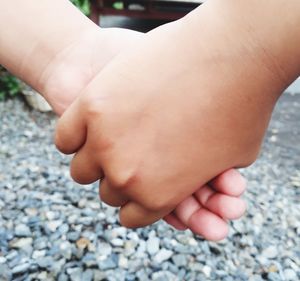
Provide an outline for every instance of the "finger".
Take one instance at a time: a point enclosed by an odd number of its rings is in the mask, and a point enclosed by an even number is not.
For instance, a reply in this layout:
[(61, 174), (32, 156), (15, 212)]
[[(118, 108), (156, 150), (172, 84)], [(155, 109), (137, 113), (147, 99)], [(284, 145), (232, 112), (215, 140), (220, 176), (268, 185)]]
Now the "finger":
[(75, 181), (81, 184), (89, 184), (94, 182), (100, 179), (104, 176), (101, 168), (99, 164), (98, 165), (99, 161), (94, 159), (95, 156), (92, 150), (91, 152), (87, 145), (86, 145), (80, 149), (75, 155), (72, 160), (70, 169), (71, 175), (74, 180)]
[(176, 229), (179, 230), (185, 230), (187, 229), (187, 225), (186, 227), (173, 213), (169, 213), (171, 214), (166, 215), (163, 219), (165, 222), (172, 226)]
[(194, 196), (190, 196), (187, 198), (178, 205), (173, 212), (180, 221), (184, 224), (188, 226), (188, 223), (191, 216), (198, 210), (202, 207)]
[(221, 192), (227, 195), (231, 196), (235, 196), (237, 197), (244, 193), (246, 189), (246, 180), (238, 171), (234, 169), (231, 169), (224, 172), (215, 178), (210, 182), (210, 184), (216, 191)]
[(201, 208), (198, 210), (191, 216), (187, 225), (190, 229), (193, 232), (199, 235), (208, 240), (216, 241), (224, 239), (227, 235), (229, 229), (227, 224), (223, 219), (204, 208)]
[(118, 190), (114, 189), (105, 178), (102, 180), (101, 180), (99, 188), (100, 199), (107, 204), (111, 206), (118, 207), (125, 205), (128, 201), (128, 198), (124, 195)]
[(196, 234), (201, 236), (206, 239), (211, 240), (220, 240), (226, 237), (228, 230), (227, 222), (215, 214), (210, 211), (203, 208), (196, 198), (194, 196), (190, 196), (178, 205), (174, 211), (177, 218), (183, 223), (192, 231)]
[(86, 125), (84, 120), (82, 117), (83, 115), (80, 108), (78, 98), (65, 112), (59, 120), (56, 126), (55, 138), (55, 142), (57, 149), (66, 154), (71, 154), (77, 151), (84, 143), (86, 139)]
[(219, 193), (213, 191), (210, 187), (206, 185), (202, 188), (196, 191), (194, 195), (202, 206), (212, 212), (221, 217), (225, 219), (236, 219), (241, 217), (244, 213), (246, 209), (246, 205), (245, 201), (239, 198), (234, 197)]
[(164, 217), (172, 211), (173, 208), (174, 207), (159, 211), (151, 211), (145, 208), (136, 202), (131, 201), (121, 207), (119, 217), (120, 215), (120, 221), (122, 225), (126, 227), (131, 228), (143, 227), (154, 223)]

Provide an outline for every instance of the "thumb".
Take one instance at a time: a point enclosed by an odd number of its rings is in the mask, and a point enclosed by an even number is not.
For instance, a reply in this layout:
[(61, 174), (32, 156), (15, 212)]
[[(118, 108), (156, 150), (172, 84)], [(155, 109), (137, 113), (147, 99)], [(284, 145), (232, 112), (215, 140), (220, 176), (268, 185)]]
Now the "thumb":
[(58, 150), (65, 154), (71, 154), (79, 150), (84, 143), (85, 143), (87, 132), (85, 119), (83, 118), (84, 114), (83, 115), (80, 99), (76, 99), (60, 118), (56, 125), (55, 140), (55, 144)]

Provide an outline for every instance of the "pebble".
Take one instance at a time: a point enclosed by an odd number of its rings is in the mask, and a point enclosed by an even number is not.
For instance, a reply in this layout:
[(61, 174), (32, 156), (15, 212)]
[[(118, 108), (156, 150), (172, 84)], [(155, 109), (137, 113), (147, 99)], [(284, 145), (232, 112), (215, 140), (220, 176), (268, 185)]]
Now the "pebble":
[(297, 278), (297, 273), (292, 269), (288, 269), (290, 268), (284, 270), (284, 276), (286, 280), (291, 281), (297, 280), (298, 276)]
[(31, 232), (29, 227), (23, 224), (18, 224), (15, 229), (15, 235), (18, 237), (27, 237), (31, 236)]
[(55, 261), (54, 261), (52, 257), (48, 256), (46, 257), (42, 257), (38, 259), (37, 258), (37, 263), (40, 268), (45, 269), (50, 268)]
[(24, 248), (30, 246), (31, 246), (31, 245), (33, 241), (34, 240), (30, 237), (28, 238), (21, 238), (11, 243), (11, 246), (14, 248)]
[(92, 270), (88, 269), (89, 270), (85, 270), (82, 275), (82, 279), (80, 280), (88, 281), (92, 281), (93, 279), (94, 274)]
[(276, 246), (271, 246), (267, 247), (267, 248), (263, 250), (262, 255), (263, 256), (267, 258), (272, 259), (276, 258), (278, 255), (278, 251)]
[(66, 241), (62, 241), (60, 244), (59, 249), (60, 247), (60, 252), (63, 257), (68, 260), (71, 259), (72, 253), (72, 244), (70, 242)]
[(159, 250), (160, 245), (160, 241), (158, 237), (149, 237), (149, 238), (146, 243), (147, 251), (151, 256), (155, 255)]
[(268, 280), (273, 281), (282, 281), (282, 279), (279, 274), (274, 272), (270, 272), (269, 274), (268, 272)]
[(179, 281), (176, 275), (175, 275), (168, 271), (157, 271), (159, 272), (154, 272), (152, 275), (152, 280), (155, 281)]
[(34, 242), (34, 248), (38, 250), (40, 250), (44, 249), (48, 247), (48, 242), (47, 238), (43, 237), (41, 237), (37, 238)]
[(125, 256), (121, 254), (119, 257), (118, 264), (118, 265), (120, 268), (124, 268), (127, 269), (128, 267), (128, 260)]
[(202, 271), (207, 278), (209, 278), (211, 276), (212, 268), (210, 266), (204, 265), (202, 269)]
[(67, 275), (64, 273), (60, 273), (58, 277), (58, 281), (68, 281), (69, 280)]
[(0, 280), (6, 281), (7, 280), (11, 280), (12, 278), (12, 273), (9, 267), (5, 264), (0, 264)]
[(38, 259), (45, 256), (46, 254), (46, 250), (35, 250), (32, 254), (32, 258), (34, 259)]
[(55, 221), (51, 221), (46, 223), (46, 224), (47, 230), (48, 228), (51, 232), (55, 232), (60, 225), (62, 225), (62, 221), (61, 220), (57, 220)]
[(104, 271), (107, 270), (116, 268), (118, 266), (114, 258), (112, 257), (114, 256), (110, 256), (105, 259), (103, 260), (98, 260), (98, 263), (99, 269)]
[(52, 211), (47, 211), (45, 214), (46, 218), (50, 221), (52, 221), (60, 217), (59, 216), (57, 213), (56, 213)]
[(99, 270), (95, 270), (93, 271), (94, 275), (94, 281), (101, 281), (105, 279), (106, 279), (107, 275), (105, 272)]
[(124, 240), (120, 238), (115, 238), (110, 241), (110, 242), (113, 246), (118, 247), (123, 247), (124, 243)]
[(69, 230), (69, 226), (66, 224), (62, 224), (59, 228), (58, 230), (61, 235), (67, 234)]
[(48, 273), (46, 271), (42, 271), (44, 272), (39, 273), (37, 277), (39, 281), (40, 280), (47, 280), (48, 278)]
[(24, 263), (19, 265), (18, 265), (13, 268), (12, 270), (12, 274), (19, 274), (27, 272), (27, 271), (30, 267), (30, 264), (28, 263)]
[(67, 235), (67, 239), (72, 242), (73, 242), (77, 241), (80, 237), (80, 233), (79, 232), (75, 232), (71, 231), (73, 232), (68, 232)]
[(87, 239), (83, 237), (81, 238), (80, 239), (76, 241), (76, 244), (79, 249), (84, 249), (88, 247), (90, 243), (91, 242)]
[(173, 255), (172, 258), (173, 263), (178, 267), (186, 267), (188, 262), (187, 259), (186, 255), (180, 254), (176, 254), (178, 255)]
[(98, 251), (99, 255), (106, 256), (107, 256), (111, 255), (112, 251), (112, 246), (111, 248), (110, 244), (104, 242), (100, 242), (98, 245)]
[(97, 266), (97, 262), (95, 254), (91, 253), (87, 253), (82, 259), (83, 264), (88, 268), (92, 267), (96, 267)]
[(161, 249), (154, 257), (154, 261), (159, 264), (163, 262), (164, 261), (168, 260), (173, 255), (173, 251), (164, 249)]
[(84, 280), (82, 278), (82, 269), (80, 268), (69, 268), (68, 267), (67, 272), (69, 276), (71, 281), (80, 281)]

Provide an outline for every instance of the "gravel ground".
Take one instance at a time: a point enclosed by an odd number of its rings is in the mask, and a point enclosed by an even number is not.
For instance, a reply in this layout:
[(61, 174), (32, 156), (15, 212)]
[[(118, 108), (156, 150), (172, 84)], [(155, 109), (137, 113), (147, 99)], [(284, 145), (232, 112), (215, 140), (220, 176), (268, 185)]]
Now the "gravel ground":
[(227, 239), (218, 243), (207, 242), (189, 232), (178, 232), (161, 222), (146, 228), (133, 231), (120, 226), (114, 209), (98, 202), (97, 185), (79, 186), (71, 181), (68, 174), (69, 158), (59, 154), (52, 143), (52, 139), (55, 117), (51, 114), (42, 114), (28, 109), (21, 100), (8, 101), (0, 104), (0, 211), (0, 280), (70, 280), (74, 281), (105, 280), (113, 281), (132, 280), (180, 281), (205, 280), (300, 280), (300, 274), (300, 125), (300, 95), (287, 95), (280, 101), (266, 138), (262, 155), (255, 165), (243, 172), (249, 180), (249, 188), (245, 196), (250, 207), (245, 217), (232, 223), (230, 234)]

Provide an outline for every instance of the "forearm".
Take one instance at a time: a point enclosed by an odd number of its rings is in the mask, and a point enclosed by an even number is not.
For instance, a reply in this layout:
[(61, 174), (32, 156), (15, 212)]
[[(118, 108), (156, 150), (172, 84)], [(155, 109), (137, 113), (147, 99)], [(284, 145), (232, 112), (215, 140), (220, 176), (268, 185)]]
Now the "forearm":
[(40, 84), (44, 71), (54, 58), (58, 56), (61, 52), (85, 34), (96, 27), (90, 20), (85, 17), (67, 0), (44, 0), (40, 1), (34, 0), (19, 0), (7, 1), (2, 0), (0, 14), (0, 63), (16, 75), (38, 90), (43, 86)]
[[(214, 53), (210, 48), (214, 48), (216, 56), (216, 61), (220, 61), (220, 67), (228, 61), (232, 64), (234, 56), (237, 61), (238, 67), (243, 73), (243, 68), (257, 67), (257, 83), (261, 79), (268, 79), (261, 82), (273, 87), (279, 91), (293, 81), (300, 73), (300, 0), (291, 0), (287, 1), (283, 0), (253, 0), (249, 1), (231, 0), (226, 1), (222, 0), (210, 0), (185, 18), (191, 21), (201, 34), (198, 44), (203, 45), (208, 44), (208, 52)], [(203, 33), (206, 39), (203, 40)], [(224, 49), (229, 50), (224, 53)], [(228, 57), (223, 57), (225, 53)], [(276, 79), (278, 83), (274, 83)]]
[(269, 67), (271, 71), (277, 72), (283, 79), (287, 79), (289, 83), (290, 80), (296, 78), (300, 73), (300, 0), (266, 0), (262, 1), (258, 0), (244, 1), (233, 0), (229, 1), (225, 1), (217, 0), (218, 5), (229, 5), (228, 9), (223, 9), (225, 18), (233, 18), (233, 23), (236, 21), (241, 31), (255, 44), (261, 48), (261, 55), (266, 57), (266, 63), (270, 63)]

